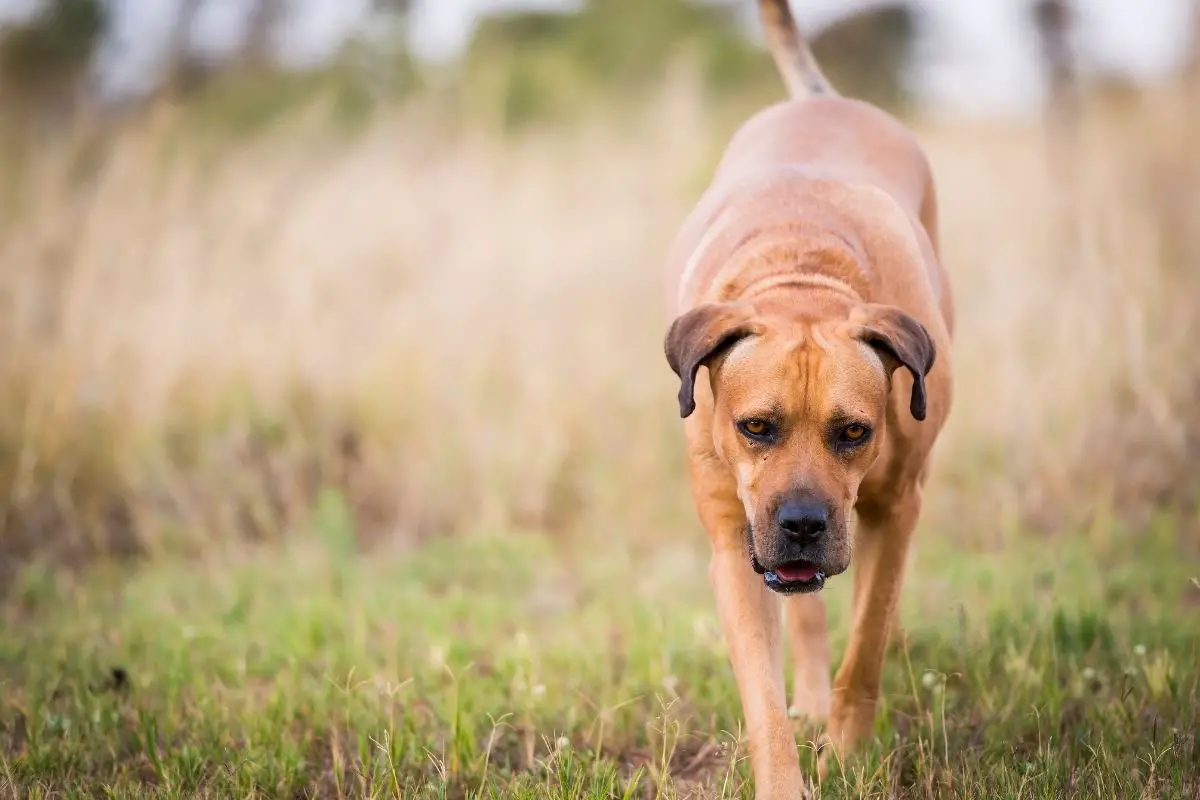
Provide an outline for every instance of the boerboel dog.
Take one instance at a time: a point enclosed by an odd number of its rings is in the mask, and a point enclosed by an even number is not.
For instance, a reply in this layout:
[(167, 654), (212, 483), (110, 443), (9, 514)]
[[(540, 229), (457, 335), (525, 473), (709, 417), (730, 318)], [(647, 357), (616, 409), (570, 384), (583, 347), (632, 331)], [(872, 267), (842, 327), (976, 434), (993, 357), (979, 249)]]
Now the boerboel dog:
[[(743, 709), (758, 798), (797, 798), (806, 791), (785, 692), (781, 631), (785, 626), (794, 663), (793, 713), (826, 725), (818, 771), (871, 736), (885, 655), (933, 446), (951, 408), (952, 378), (948, 353), (953, 327), (952, 295), (938, 255), (935, 190), (930, 167), (918, 143), (900, 122), (872, 105), (839, 96), (828, 84), (797, 27), (785, 0), (758, 0), (768, 45), (791, 98), (757, 113), (736, 132), (696, 208), (684, 222), (669, 256), (669, 300), (673, 321), (664, 340), (667, 360), (681, 382), (679, 393), (694, 503), (712, 544), (710, 576)], [(819, 591), (827, 580), (846, 571), (855, 560), (852, 625), (847, 651), (831, 685), (826, 611)]]

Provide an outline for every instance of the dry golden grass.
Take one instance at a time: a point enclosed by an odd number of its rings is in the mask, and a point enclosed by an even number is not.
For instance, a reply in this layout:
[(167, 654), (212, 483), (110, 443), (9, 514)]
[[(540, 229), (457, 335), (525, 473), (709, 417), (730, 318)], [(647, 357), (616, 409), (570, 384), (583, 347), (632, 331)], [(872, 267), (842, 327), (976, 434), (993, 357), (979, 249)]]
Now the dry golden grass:
[[(350, 139), (325, 136), (301, 113), (254, 141), (220, 144), (195, 142), (183, 115), (162, 108), (88, 151), (74, 140), (42, 146), (21, 166), (16, 206), (0, 241), (0, 493), (3, 554), (75, 554), (115, 548), (200, 547), (229, 536), (273, 537), (304, 520), (325, 486), (344, 490), (358, 515), (360, 536), (397, 543), (467, 525), (690, 534), (694, 526), (686, 503), (671, 376), (659, 349), (665, 324), (661, 265), (667, 246), (730, 130), (729, 114), (707, 108), (693, 82), (670, 80), (648, 109), (500, 138), (479, 127), (452, 131), (416, 99)], [(1052, 527), (1101, 509), (1138, 510), (1195, 498), (1196, 482), (1186, 460), (1196, 449), (1195, 259), (1200, 252), (1200, 192), (1192, 126), (1175, 98), (1162, 95), (1133, 110), (1098, 109), (1089, 115), (1080, 154), (1085, 182), (1077, 241), (1067, 244), (1038, 126), (915, 123), (940, 178), (944, 249), (958, 301), (957, 405), (940, 451), (927, 525), (986, 542), (1033, 517)]]

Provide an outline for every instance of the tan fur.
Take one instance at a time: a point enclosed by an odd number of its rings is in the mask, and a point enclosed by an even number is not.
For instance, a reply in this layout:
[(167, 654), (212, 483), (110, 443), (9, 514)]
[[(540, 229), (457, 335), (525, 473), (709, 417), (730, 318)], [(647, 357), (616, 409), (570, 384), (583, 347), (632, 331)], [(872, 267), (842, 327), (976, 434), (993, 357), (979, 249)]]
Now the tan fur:
[[(682, 226), (668, 261), (668, 304), (675, 319), (666, 341), (667, 356), (681, 379), (680, 397), (694, 502), (714, 549), (710, 573), (745, 717), (758, 798), (795, 798), (805, 791), (785, 695), (780, 627), (784, 616), (794, 662), (793, 713), (828, 724), (820, 770), (871, 735), (883, 662), (932, 447), (951, 407), (952, 383), (949, 355), (953, 325), (952, 294), (938, 256), (933, 176), (919, 145), (898, 121), (870, 105), (835, 95), (824, 82), (782, 2), (760, 0), (769, 43), (794, 97), (755, 114), (733, 137), (704, 196)], [(825, 498), (830, 522), (814, 556), (831, 578), (855, 563), (855, 603), (848, 651), (831, 685), (825, 607), (818, 594), (779, 595), (767, 588), (756, 569), (772, 570), (771, 558), (793, 546), (778, 521), (781, 497)], [(774, 419), (778, 437), (769, 446), (749, 440), (737, 422), (760, 417)], [(848, 420), (870, 427), (870, 440), (849, 450), (833, 447)], [(857, 529), (850, 534), (850, 510), (856, 511)]]

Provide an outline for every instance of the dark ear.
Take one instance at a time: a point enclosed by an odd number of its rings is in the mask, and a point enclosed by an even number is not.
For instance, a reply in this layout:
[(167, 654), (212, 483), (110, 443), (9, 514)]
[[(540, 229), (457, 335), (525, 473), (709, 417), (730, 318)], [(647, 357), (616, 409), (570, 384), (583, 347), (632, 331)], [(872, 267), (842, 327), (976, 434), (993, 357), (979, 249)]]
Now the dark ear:
[(872, 305), (865, 308), (865, 319), (856, 337), (877, 351), (889, 374), (901, 365), (912, 374), (913, 386), (910, 402), (910, 410), (914, 418), (921, 422), (926, 418), (927, 398), (924, 378), (932, 368), (936, 355), (935, 345), (924, 326), (912, 317), (895, 307), (882, 305)]
[(699, 367), (739, 339), (759, 332), (759, 326), (753, 322), (754, 308), (748, 304), (717, 303), (702, 305), (677, 318), (672, 324), (665, 338), (664, 349), (670, 367), (682, 379), (678, 398), (681, 417), (687, 418), (695, 409), (694, 384)]

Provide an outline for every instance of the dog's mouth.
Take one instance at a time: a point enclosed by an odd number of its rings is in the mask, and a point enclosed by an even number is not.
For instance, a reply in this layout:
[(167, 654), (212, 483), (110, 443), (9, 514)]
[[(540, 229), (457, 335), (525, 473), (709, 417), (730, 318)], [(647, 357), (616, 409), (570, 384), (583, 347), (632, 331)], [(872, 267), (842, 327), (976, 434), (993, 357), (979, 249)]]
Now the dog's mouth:
[[(821, 590), (830, 574), (830, 568), (804, 559), (796, 559), (784, 562), (768, 570), (760, 561), (753, 542), (753, 535), (751, 527), (747, 525), (745, 533), (746, 544), (753, 571), (762, 576), (765, 584), (770, 589), (781, 594), (813, 593)], [(837, 575), (846, 568), (832, 567), (832, 574)]]
[(799, 560), (785, 563), (763, 573), (763, 578), (767, 587), (776, 592), (783, 594), (807, 593), (820, 591), (823, 587), (826, 579), (826, 573), (817, 565), (809, 561)]

